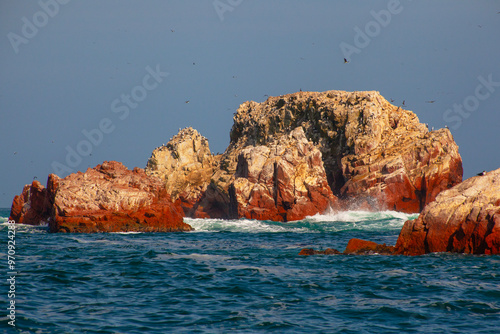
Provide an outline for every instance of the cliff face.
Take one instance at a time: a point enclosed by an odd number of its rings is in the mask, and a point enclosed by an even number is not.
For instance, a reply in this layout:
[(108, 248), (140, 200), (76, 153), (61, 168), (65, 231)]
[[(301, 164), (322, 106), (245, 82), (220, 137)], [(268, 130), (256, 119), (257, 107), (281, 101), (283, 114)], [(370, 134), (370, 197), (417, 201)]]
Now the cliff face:
[(302, 219), (306, 216), (325, 211), (336, 199), (328, 185), (320, 151), (306, 138), (302, 127), (298, 127), (287, 136), (283, 136), (270, 142), (265, 146), (247, 146), (239, 153), (237, 166), (234, 176), (234, 181), (230, 184), (229, 193), (231, 201), (230, 214), (233, 218), (245, 217), (252, 219), (269, 219), (275, 221), (286, 221)]
[(245, 147), (266, 146), (289, 135), (296, 127), (302, 127), (305, 135), (321, 152), (328, 183), (333, 192), (347, 203), (353, 200), (358, 202), (366, 200), (366, 205), (378, 209), (386, 208), (410, 213), (418, 212), (428, 203), (434, 200), (438, 193), (462, 181), (462, 163), (457, 146), (448, 129), (429, 132), (426, 126), (420, 122), (414, 113), (392, 105), (377, 92), (358, 92), (328, 91), (324, 92), (300, 92), (277, 97), (271, 97), (263, 103), (245, 102), (237, 109), (230, 135), (230, 145), (220, 159), (219, 168), (215, 170), (213, 179), (219, 189), (227, 190), (234, 179), (240, 154)]
[(500, 254), (500, 168), (483, 176), (473, 177), (450, 189), (442, 192), (437, 196), (435, 201), (426, 206), (417, 219), (405, 222), (396, 245), (396, 252), (405, 255), (419, 255), (434, 252), (452, 252), (476, 254)]

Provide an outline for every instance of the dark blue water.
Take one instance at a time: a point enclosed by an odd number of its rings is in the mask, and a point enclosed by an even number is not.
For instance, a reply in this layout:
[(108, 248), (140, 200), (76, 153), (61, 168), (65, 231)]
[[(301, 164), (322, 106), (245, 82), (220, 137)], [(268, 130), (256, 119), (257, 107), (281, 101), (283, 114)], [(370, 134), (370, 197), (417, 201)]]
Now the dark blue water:
[[(367, 213), (348, 212), (343, 214), (319, 216), (300, 222), (282, 223), (242, 220), (227, 221), (209, 220), (185, 220), (198, 230), (188, 233), (130, 234), (49, 234), (44, 227), (17, 226), (16, 241), (16, 328), (7, 325), (7, 223), (0, 225), (2, 284), (0, 316), (2, 329), (8, 332), (43, 333), (362, 333), (392, 333), (409, 332), (442, 333), (494, 333), (500, 329), (500, 257), (450, 254), (434, 254), (416, 257), (390, 256), (298, 256), (299, 251), (306, 247), (321, 249), (331, 247), (343, 250), (351, 236), (394, 244), (402, 224), (408, 216), (392, 212)], [(3, 218), (9, 211), (2, 211)]]

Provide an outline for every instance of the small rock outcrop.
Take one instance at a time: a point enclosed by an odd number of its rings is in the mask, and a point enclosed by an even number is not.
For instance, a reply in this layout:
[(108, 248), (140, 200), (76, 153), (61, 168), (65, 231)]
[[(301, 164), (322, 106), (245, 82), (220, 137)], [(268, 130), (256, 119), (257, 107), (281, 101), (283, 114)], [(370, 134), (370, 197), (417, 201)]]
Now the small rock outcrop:
[(407, 255), (418, 255), (435, 252), (452, 252), (474, 254), (500, 254), (500, 168), (480, 176), (473, 177), (450, 189), (442, 192), (437, 196), (435, 201), (427, 205), (417, 219), (408, 221), (404, 224), (396, 244), (396, 253)]
[(39, 181), (34, 180), (31, 185), (25, 185), (21, 194), (15, 196), (13, 202), (9, 219), (21, 224), (37, 225), (46, 223), (51, 215), (51, 208), (52, 204), (50, 198), (48, 195), (48, 189), (43, 186)]
[(388, 246), (384, 243), (385, 244), (378, 244), (374, 242), (355, 238), (350, 239), (343, 254), (366, 255), (372, 254), (385, 255), (393, 255), (395, 251), (395, 246)]
[(229, 187), (231, 206), (230, 214), (233, 219), (243, 217), (251, 219), (282, 221), (289, 221), (302, 219), (309, 215), (324, 211), (334, 204), (336, 198), (333, 194), (328, 184), (322, 160), (321, 152), (306, 138), (302, 127), (298, 127), (289, 134), (273, 141), (264, 146), (249, 146), (240, 151), (234, 180)]
[(301, 250), (298, 255), (304, 256), (317, 255), (335, 255), (342, 254), (341, 252), (335, 249), (329, 248), (326, 249), (321, 251), (315, 250), (311, 248), (305, 248)]
[[(47, 189), (35, 182), (31, 186), (23, 208), (29, 208), (24, 215), (16, 215), (18, 206), (15, 198), (13, 206), (11, 217), (19, 223), (39, 224), (43, 221), (48, 222), (50, 232), (91, 233), (100, 232), (126, 232), (130, 231), (153, 232), (191, 231), (191, 227), (183, 222), (182, 208), (172, 203), (162, 181), (154, 177), (148, 177), (142, 169), (136, 168), (129, 170), (119, 162), (109, 161), (90, 169), (84, 173), (80, 172), (69, 175), (63, 179), (53, 174), (49, 175)], [(35, 210), (40, 213), (31, 220), (33, 210), (37, 202), (43, 202), (42, 209)], [(42, 191), (32, 191), (33, 185)]]
[(155, 149), (147, 163), (145, 170), (146, 174), (160, 178), (165, 182), (166, 189), (173, 201), (178, 202), (182, 207), (186, 216), (201, 218), (208, 217), (207, 213), (197, 209), (200, 202), (203, 198), (217, 164), (217, 158), (212, 155), (210, 151), (207, 139), (201, 135), (195, 130), (190, 127), (182, 130), (176, 135), (165, 145)]

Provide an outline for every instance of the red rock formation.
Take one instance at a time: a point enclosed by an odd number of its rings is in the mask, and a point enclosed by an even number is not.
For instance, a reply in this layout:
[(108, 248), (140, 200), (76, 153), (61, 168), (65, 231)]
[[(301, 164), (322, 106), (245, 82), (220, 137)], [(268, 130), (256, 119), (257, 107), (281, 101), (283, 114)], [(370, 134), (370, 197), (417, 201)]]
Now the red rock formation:
[(437, 196), (435, 201), (426, 206), (417, 219), (406, 222), (401, 231), (396, 246), (396, 253), (407, 255), (418, 255), (435, 252), (453, 252), (475, 254), (500, 254), (500, 168), (483, 176), (473, 177), (450, 189), (442, 192)]
[[(129, 170), (119, 162), (109, 161), (90, 169), (84, 173), (78, 172), (61, 179), (52, 173), (49, 177), (46, 189), (35, 181), (27, 193), (26, 187), (20, 200), (17, 196), (14, 200), (11, 215), (16, 222), (38, 224), (41, 217), (47, 218), (50, 232), (73, 232), (80, 233), (136, 231), (151, 232), (190, 231), (191, 227), (183, 222), (183, 216), (181, 207), (172, 203), (163, 183), (155, 177), (148, 177), (142, 169), (136, 168)], [(30, 210), (25, 210), (25, 214), (18, 215), (21, 201), (29, 204)]]
[(47, 221), (51, 214), (51, 202), (47, 195), (47, 190), (40, 182), (35, 180), (31, 185), (25, 185), (21, 195), (16, 195), (14, 198), (9, 219), (21, 224), (39, 225), (39, 224)]
[(264, 146), (250, 146), (242, 150), (238, 158), (238, 164), (234, 181), (229, 188), (229, 194), (231, 201), (231, 213), (233, 218), (245, 217), (251, 219), (281, 221), (299, 220), (319, 212), (323, 212), (337, 200), (333, 194), (328, 184), (320, 152), (314, 145), (306, 139), (302, 128), (298, 127), (287, 136), (281, 138)]
[(355, 238), (349, 240), (349, 241), (343, 254), (351, 254), (362, 255), (371, 254), (390, 255), (394, 254), (395, 249), (394, 246), (388, 246), (384, 243), (385, 244), (378, 244), (374, 242)]
[(110, 161), (89, 169), (84, 173), (78, 172), (58, 181), (57, 190), (54, 197), (54, 219), (50, 221), (49, 225), (51, 232), (107, 232), (130, 231), (155, 232), (188, 231), (193, 229), (182, 221), (183, 215), (180, 206), (173, 204), (163, 184), (158, 178), (148, 177), (142, 169), (136, 168), (131, 171), (118, 162)]
[(430, 132), (414, 113), (392, 105), (376, 91), (361, 92), (327, 91), (323, 92), (302, 92), (269, 98), (264, 103), (248, 102), (242, 104), (235, 115), (231, 135), (231, 142), (222, 159), (227, 165), (226, 172), (216, 172), (216, 179), (228, 180), (227, 174), (232, 174), (236, 169), (237, 156), (245, 147), (267, 145), (272, 141), (288, 134), (299, 125), (303, 128), (307, 139), (313, 142), (321, 152), (328, 182), (333, 192), (346, 202), (354, 201), (375, 204), (373, 209), (389, 209), (411, 213), (420, 212), (425, 205), (433, 201), (438, 193), (462, 181), (462, 163), (457, 146), (447, 128)]
[(333, 255), (342, 254), (338, 250), (330, 248), (328, 248), (322, 251), (318, 251), (311, 248), (305, 248), (301, 250), (298, 255), (304, 256), (317, 255)]

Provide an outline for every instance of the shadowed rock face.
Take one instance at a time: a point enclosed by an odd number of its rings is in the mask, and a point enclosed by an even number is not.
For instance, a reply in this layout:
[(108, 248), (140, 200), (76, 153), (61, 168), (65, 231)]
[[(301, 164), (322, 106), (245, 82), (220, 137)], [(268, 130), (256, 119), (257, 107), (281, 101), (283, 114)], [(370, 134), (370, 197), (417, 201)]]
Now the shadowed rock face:
[(442, 192), (437, 196), (435, 201), (426, 206), (417, 219), (408, 221), (404, 224), (396, 245), (396, 252), (405, 255), (419, 255), (434, 252), (453, 252), (475, 254), (500, 254), (500, 168), (480, 176), (473, 177), (450, 189)]
[[(46, 218), (50, 232), (69, 232), (84, 233), (133, 231), (154, 232), (188, 231), (193, 229), (184, 222), (181, 207), (171, 202), (163, 184), (159, 179), (147, 176), (142, 169), (129, 170), (119, 162), (109, 161), (90, 169), (83, 173), (79, 172), (62, 179), (53, 174), (49, 175), (47, 188), (42, 189), (45, 205), (39, 212), (47, 213)], [(37, 193), (32, 192), (25, 203), (33, 203), (41, 200)], [(17, 220), (16, 216), (11, 214), (12, 218), (19, 222), (28, 223), (29, 209), (23, 219)], [(41, 219), (29, 220), (29, 223), (39, 224)]]

